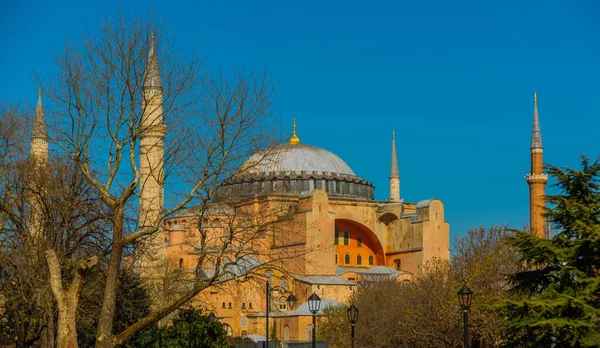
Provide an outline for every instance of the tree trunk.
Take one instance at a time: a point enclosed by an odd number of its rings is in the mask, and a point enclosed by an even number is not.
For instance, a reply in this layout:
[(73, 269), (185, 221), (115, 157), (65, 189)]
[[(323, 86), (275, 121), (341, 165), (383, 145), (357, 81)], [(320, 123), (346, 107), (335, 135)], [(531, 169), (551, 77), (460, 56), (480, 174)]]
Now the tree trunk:
[(62, 276), (60, 266), (57, 255), (53, 249), (46, 250), (46, 257), (49, 267), (51, 290), (57, 302), (58, 316), (56, 344), (57, 348), (78, 348), (76, 325), (76, 316), (79, 297), (86, 279), (86, 274), (88, 270), (96, 265), (99, 259), (95, 256), (87, 260), (80, 262), (75, 272), (75, 276), (67, 290), (62, 287)]
[(107, 275), (103, 301), (96, 336), (96, 348), (108, 348), (114, 346), (113, 328), (114, 312), (115, 310), (119, 275), (122, 257), (123, 245), (122, 241), (123, 223), (123, 207), (119, 206), (115, 210), (113, 219), (114, 223), (113, 236), (113, 246), (111, 250), (108, 265)]

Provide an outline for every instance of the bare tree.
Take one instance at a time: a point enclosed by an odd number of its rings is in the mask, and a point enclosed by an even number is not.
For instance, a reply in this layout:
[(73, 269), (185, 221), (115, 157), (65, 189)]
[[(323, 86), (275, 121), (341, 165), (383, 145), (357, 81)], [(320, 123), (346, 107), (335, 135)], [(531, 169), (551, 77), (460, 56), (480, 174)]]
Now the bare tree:
[[(59, 73), (49, 79), (46, 89), (53, 103), (56, 120), (54, 145), (70, 156), (90, 185), (97, 191), (110, 215), (111, 229), (104, 235), (110, 246), (106, 260), (106, 281), (97, 331), (96, 347), (111, 347), (125, 342), (142, 329), (163, 318), (206, 288), (240, 274), (239, 267), (253, 268), (247, 263), (251, 256), (261, 255), (261, 262), (266, 263), (283, 256), (265, 252), (268, 237), (289, 212), (275, 208), (260, 218), (248, 207), (236, 206), (223, 222), (229, 227), (229, 235), (217, 237), (202, 226), (202, 218), (222, 182), (236, 172), (245, 158), (270, 144), (275, 130), (270, 109), (273, 90), (266, 77), (240, 73), (228, 74), (221, 72), (213, 79), (196, 58), (182, 59), (168, 40), (163, 27), (153, 25), (152, 20), (127, 21), (122, 17), (115, 22), (106, 22), (98, 39), (84, 37), (82, 46), (68, 46), (57, 59)], [(119, 273), (128, 248), (149, 246), (151, 254), (164, 238), (161, 225), (165, 218), (192, 206), (197, 206), (199, 238), (194, 246), (199, 261), (195, 271), (182, 277), (186, 280), (175, 298), (165, 300), (149, 315), (118, 334), (112, 332)], [(168, 195), (159, 197), (150, 218), (135, 219), (139, 195), (153, 185), (164, 186)], [(148, 145), (144, 139), (163, 136), (165, 127), (168, 131), (164, 143), (165, 154), (147, 176), (143, 163), (152, 165), (149, 153), (161, 153), (163, 144), (159, 142)], [(159, 67), (162, 85), (151, 84), (152, 91), (161, 93), (148, 94), (148, 79), (155, 79)], [(168, 260), (158, 268), (169, 269)], [(156, 64), (158, 69), (148, 69)]]
[[(423, 347), (462, 347), (462, 335), (463, 331), (461, 317), (462, 312), (458, 303), (457, 292), (465, 281), (474, 293), (470, 317), (470, 330), (473, 341), (479, 347), (490, 347), (497, 346), (499, 341), (498, 325), (500, 318), (490, 309), (495, 298), (504, 298), (511, 296), (507, 276), (519, 267), (516, 254), (505, 242), (510, 230), (503, 226), (493, 226), (487, 229), (483, 227), (469, 230), (465, 236), (456, 239), (454, 243), (452, 261), (435, 259), (424, 264), (412, 282), (397, 284), (393, 282), (373, 282), (368, 286), (361, 287), (349, 301), (360, 308), (360, 328), (356, 336), (358, 346)], [(335, 347), (344, 347), (348, 346), (346, 319), (333, 311), (321, 326), (324, 334)], [(385, 311), (380, 310), (385, 302)]]

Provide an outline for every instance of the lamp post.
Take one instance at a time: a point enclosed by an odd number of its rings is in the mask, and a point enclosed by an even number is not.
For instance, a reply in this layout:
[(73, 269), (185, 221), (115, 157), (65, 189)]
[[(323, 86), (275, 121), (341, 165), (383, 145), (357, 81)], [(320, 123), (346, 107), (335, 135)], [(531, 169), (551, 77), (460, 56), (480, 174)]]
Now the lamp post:
[(357, 321), (358, 316), (359, 312), (358, 308), (353, 304), (347, 309), (347, 312), (348, 320), (351, 325), (351, 347), (354, 348), (355, 325)]
[(312, 314), (312, 320), (313, 324), (312, 331), (312, 348), (316, 348), (316, 314), (319, 312), (320, 308), (321, 299), (319, 297), (316, 293), (314, 293), (308, 298), (308, 302), (309, 310)]
[(7, 271), (4, 268), (0, 267), (0, 286), (3, 286), (7, 284), (9, 275)]
[[(272, 287), (267, 279), (266, 286), (266, 336), (265, 334), (266, 340), (266, 348), (269, 348), (269, 317), (270, 299), (270, 295), (272, 291), (278, 291), (284, 295), (287, 290), (283, 287), (280, 286)], [(296, 302), (296, 298), (293, 293), (289, 293), (291, 294), (286, 298), (289, 306), (292, 310)]]
[(459, 303), (463, 311), (464, 321), (464, 348), (469, 348), (468, 339), (468, 311), (471, 305), (472, 301), (473, 292), (469, 289), (465, 283), (462, 288), (458, 291), (458, 295)]

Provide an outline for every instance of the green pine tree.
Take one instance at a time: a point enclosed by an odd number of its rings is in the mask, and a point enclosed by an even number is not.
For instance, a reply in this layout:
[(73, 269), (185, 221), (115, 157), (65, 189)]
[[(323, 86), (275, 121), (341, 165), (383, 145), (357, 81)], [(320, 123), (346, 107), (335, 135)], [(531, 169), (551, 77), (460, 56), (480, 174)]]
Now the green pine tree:
[(505, 319), (503, 329), (506, 346), (513, 347), (600, 347), (600, 166), (599, 159), (593, 162), (582, 156), (580, 170), (547, 166), (548, 172), (556, 181), (555, 186), (561, 190), (560, 194), (547, 196), (547, 200), (550, 205), (548, 215), (558, 232), (552, 239), (542, 239), (523, 231), (517, 231), (508, 242), (520, 252), (523, 269), (510, 277), (515, 295), (520, 299), (503, 301), (496, 308)]
[(183, 309), (174, 317), (171, 325), (163, 329), (161, 335), (161, 342), (163, 347), (176, 348), (230, 348), (231, 344), (228, 342), (226, 332), (222, 324), (218, 321), (210, 322), (207, 315), (205, 315), (198, 309)]

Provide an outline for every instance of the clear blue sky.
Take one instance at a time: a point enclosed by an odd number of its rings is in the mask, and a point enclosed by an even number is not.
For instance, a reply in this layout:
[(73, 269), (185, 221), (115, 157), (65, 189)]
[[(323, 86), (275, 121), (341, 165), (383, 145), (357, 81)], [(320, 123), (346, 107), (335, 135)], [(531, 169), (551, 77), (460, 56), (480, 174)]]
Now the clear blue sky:
[(579, 153), (594, 157), (599, 154), (600, 102), (600, 4), (594, 1), (392, 1), (388, 2), (276, 1), (40, 1), (7, 1), (0, 3), (0, 99), (35, 104), (37, 88), (33, 72), (45, 76), (54, 70), (53, 52), (85, 32), (97, 32), (103, 17), (115, 18), (119, 10), (144, 16), (150, 10), (162, 20), (180, 48), (198, 53), (215, 66), (218, 62), (225, 68), (267, 69), (278, 85), (275, 112), (290, 123), (286, 132), (291, 130), (291, 118), (296, 118), (301, 142), (324, 148), (342, 157), (358, 175), (374, 183), (377, 199), (387, 199), (391, 129), (397, 132), (403, 199), (411, 201), (437, 197), (444, 201), (452, 235), (463, 235), (466, 228), (498, 223), (520, 228), (528, 219), (528, 189), (523, 175), (528, 174), (533, 92), (537, 89), (546, 162), (563, 166), (577, 166)]

